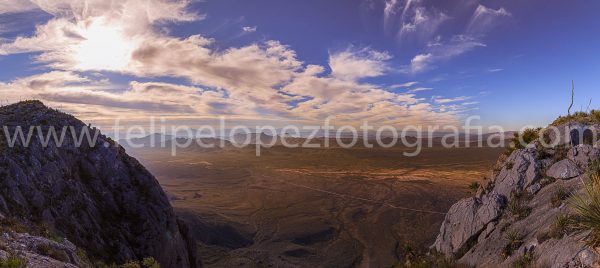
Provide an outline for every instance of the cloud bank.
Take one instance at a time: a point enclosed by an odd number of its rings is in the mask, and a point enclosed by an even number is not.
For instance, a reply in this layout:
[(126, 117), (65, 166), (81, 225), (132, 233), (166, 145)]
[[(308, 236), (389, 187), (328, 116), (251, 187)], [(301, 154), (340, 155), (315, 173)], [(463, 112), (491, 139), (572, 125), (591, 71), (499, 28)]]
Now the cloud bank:
[[(365, 78), (385, 76), (391, 69), (388, 63), (392, 57), (389, 52), (349, 46), (346, 50), (330, 52), (328, 66), (305, 64), (293, 49), (275, 40), (220, 50), (213, 49), (216, 40), (199, 35), (177, 37), (169, 35), (163, 26), (200, 20), (205, 16), (188, 10), (189, 1), (147, 0), (60, 0), (52, 1), (35, 0), (0, 6), (0, 13), (16, 13), (36, 10), (52, 15), (51, 19), (35, 28), (34, 32), (0, 44), (0, 56), (21, 53), (33, 53), (35, 61), (45, 65), (49, 70), (45, 73), (24, 77), (0, 84), (0, 92), (10, 100), (30, 98), (41, 99), (88, 118), (107, 118), (127, 113), (131, 115), (163, 115), (177, 117), (233, 115), (255, 120), (274, 118), (311, 122), (334, 116), (340, 121), (355, 123), (366, 120), (376, 124), (454, 124), (465, 109), (457, 98), (452, 107), (443, 106), (443, 99), (429, 100), (416, 97), (414, 93), (425, 89), (402, 93), (389, 91), (385, 87), (364, 82)], [(436, 61), (452, 57), (472, 48), (483, 45), (476, 40), (461, 36), (452, 39), (443, 45), (445, 49), (434, 49), (413, 59), (411, 69), (416, 72), (424, 71)], [(431, 14), (426, 10), (416, 9), (410, 14), (405, 8), (402, 16), (409, 16), (413, 19), (402, 27), (412, 28), (428, 36), (435, 30), (440, 14)], [(102, 74), (113, 72), (135, 77), (125, 85), (114, 84)], [(190, 81), (186, 85), (162, 82), (138, 82), (142, 78), (147, 79), (171, 77)], [(396, 1), (390, 1), (389, 18), (395, 13)], [(242, 31), (253, 32), (256, 27), (245, 27)], [(414, 1), (407, 1), (405, 6), (412, 6)], [(482, 9), (481, 14), (491, 11)]]

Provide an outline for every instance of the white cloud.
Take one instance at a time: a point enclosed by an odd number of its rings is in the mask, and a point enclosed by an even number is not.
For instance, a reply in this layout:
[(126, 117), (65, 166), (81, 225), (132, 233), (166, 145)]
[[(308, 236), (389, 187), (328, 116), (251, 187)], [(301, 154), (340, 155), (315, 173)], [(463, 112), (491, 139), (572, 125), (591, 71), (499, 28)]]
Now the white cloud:
[(450, 38), (452, 39), (445, 43), (440, 42), (439, 45), (431, 47), (429, 52), (425, 54), (417, 54), (411, 61), (410, 69), (412, 73), (417, 73), (432, 69), (435, 62), (447, 60), (465, 53), (478, 47), (485, 47), (486, 45), (480, 41), (470, 36), (464, 35), (457, 35)]
[(363, 78), (382, 76), (387, 71), (388, 67), (386, 61), (391, 59), (390, 53), (385, 52), (381, 52), (366, 48), (360, 49), (348, 48), (346, 50), (331, 54), (329, 58), (329, 63), (333, 76), (340, 79), (355, 80)]
[(243, 28), (242, 26), (242, 30), (245, 32), (252, 33), (252, 32), (256, 32), (257, 28), (257, 26), (244, 26)]
[(389, 88), (394, 89), (410, 87), (419, 83), (415, 81), (410, 81), (412, 82), (409, 82), (398, 84), (391, 85)]
[(439, 96), (433, 96), (432, 99), (435, 103), (442, 104), (454, 103), (464, 101), (469, 100), (473, 97), (466, 96), (462, 96), (451, 98), (446, 98)]
[(500, 68), (499, 68), (496, 68), (492, 69), (488, 69), (487, 71), (491, 73), (500, 72), (505, 70)]
[[(392, 27), (396, 26), (396, 39), (402, 44), (408, 43), (408, 48), (423, 45), (423, 50), (413, 57), (409, 66), (401, 70), (406, 72), (415, 73), (423, 72), (435, 68), (436, 63), (447, 60), (463, 54), (477, 47), (486, 46), (482, 40), (484, 35), (511, 15), (505, 8), (494, 9), (488, 8), (472, 0), (459, 3), (452, 9), (445, 8), (434, 2), (418, 0), (407, 0), (403, 1), (387, 0), (383, 11), (385, 32), (388, 33)], [(460, 21), (454, 18), (463, 16), (472, 12), (471, 18), (466, 25), (451, 25), (457, 28), (464, 27), (462, 31), (451, 34), (440, 32), (441, 27), (447, 23)]]
[(412, 73), (416, 73), (424, 71), (430, 68), (430, 64), (432, 63), (434, 59), (434, 55), (430, 53), (426, 53), (428, 54), (419, 54), (414, 57), (411, 61), (411, 65), (410, 65)]
[(490, 30), (501, 22), (503, 18), (509, 17), (512, 15), (506, 9), (500, 8), (496, 10), (486, 7), (480, 4), (474, 11), (469, 23), (467, 27), (466, 33), (476, 36), (486, 34)]
[(418, 88), (414, 88), (409, 90), (410, 93), (414, 93), (418, 92), (427, 91), (433, 90), (433, 88), (419, 87)]
[(398, 0), (387, 0), (385, 1), (384, 14), (384, 31), (388, 31), (389, 26), (390, 28), (394, 22), (393, 20), (395, 16), (397, 9), (398, 4)]
[[(402, 24), (398, 33), (398, 37), (401, 42), (403, 42), (410, 38), (416, 39), (422, 42), (426, 41), (436, 34), (438, 29), (443, 23), (450, 18), (445, 13), (441, 12), (429, 11), (426, 7), (419, 6), (409, 10), (405, 9), (403, 14)], [(411, 14), (412, 18), (403, 18), (407, 14)], [(413, 5), (406, 5), (409, 8)]]

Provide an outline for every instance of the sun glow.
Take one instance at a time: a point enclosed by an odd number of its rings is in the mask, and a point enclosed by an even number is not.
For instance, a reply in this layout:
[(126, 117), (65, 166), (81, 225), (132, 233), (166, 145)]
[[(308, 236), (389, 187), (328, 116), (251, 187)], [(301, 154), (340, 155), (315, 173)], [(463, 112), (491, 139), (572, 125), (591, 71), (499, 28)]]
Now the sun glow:
[(83, 70), (96, 70), (119, 71), (124, 70), (127, 66), (130, 60), (134, 47), (134, 43), (126, 38), (120, 28), (106, 24), (102, 18), (94, 21), (79, 34), (85, 39), (74, 47), (74, 60), (78, 69)]

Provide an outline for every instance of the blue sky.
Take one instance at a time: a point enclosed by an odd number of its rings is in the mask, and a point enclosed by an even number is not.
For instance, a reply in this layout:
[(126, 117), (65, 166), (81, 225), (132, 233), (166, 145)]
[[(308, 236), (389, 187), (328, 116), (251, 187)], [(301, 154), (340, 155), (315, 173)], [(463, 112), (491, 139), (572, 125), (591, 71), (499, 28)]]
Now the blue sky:
[(89, 120), (106, 120), (126, 114), (137, 118), (154, 115), (176, 118), (208, 118), (224, 115), (247, 121), (286, 120), (304, 122), (319, 121), (331, 114), (346, 122), (371, 121), (382, 124), (457, 124), (468, 115), (480, 115), (484, 125), (499, 124), (507, 128), (519, 128), (525, 124), (545, 125), (558, 115), (566, 113), (569, 100), (571, 80), (576, 80), (576, 108), (586, 109), (591, 98), (593, 109), (600, 104), (598, 50), (600, 39), (595, 30), (600, 24), (595, 11), (600, 10), (600, 3), (593, 1), (474, 1), (379, 0), (279, 1), (271, 0), (241, 1), (237, 0), (175, 1), (161, 0), (89, 1), (59, 0), (51, 3), (8, 0), (0, 4), (0, 91), (5, 99), (38, 98)]

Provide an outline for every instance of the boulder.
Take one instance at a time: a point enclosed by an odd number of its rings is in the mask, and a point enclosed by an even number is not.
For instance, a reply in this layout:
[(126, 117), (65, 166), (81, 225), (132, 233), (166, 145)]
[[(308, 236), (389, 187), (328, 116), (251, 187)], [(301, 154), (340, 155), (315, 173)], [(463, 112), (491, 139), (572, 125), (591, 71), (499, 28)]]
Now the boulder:
[(565, 159), (556, 163), (550, 167), (546, 173), (546, 175), (552, 178), (558, 179), (562, 179), (564, 180), (574, 178), (582, 174), (582, 172), (575, 162), (570, 159)]
[(511, 197), (513, 192), (524, 189), (537, 182), (541, 176), (541, 162), (539, 162), (537, 158), (538, 154), (537, 149), (533, 148), (528, 148), (526, 149), (518, 150), (512, 153), (506, 160), (504, 166), (494, 180), (494, 187), (492, 191), (505, 197), (508, 199)]
[(480, 199), (475, 197), (464, 199), (453, 205), (447, 213), (440, 229), (440, 232), (433, 246), (437, 251), (447, 255), (457, 255), (468, 249), (468, 244), (479, 236), (489, 223), (493, 221), (499, 217), (506, 202), (503, 196), (496, 194), (489, 194)]

